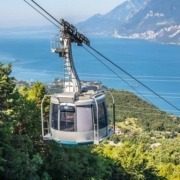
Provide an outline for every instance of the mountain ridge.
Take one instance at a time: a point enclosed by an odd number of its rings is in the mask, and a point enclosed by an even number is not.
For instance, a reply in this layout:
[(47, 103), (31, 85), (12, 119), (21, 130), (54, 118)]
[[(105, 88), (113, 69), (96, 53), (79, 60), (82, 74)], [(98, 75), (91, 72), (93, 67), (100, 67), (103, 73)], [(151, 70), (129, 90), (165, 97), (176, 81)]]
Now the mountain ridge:
[(129, 17), (130, 18), (146, 5), (145, 1), (146, 2), (150, 1), (148, 0), (132, 0), (134, 1), (128, 0), (114, 8), (114, 9), (104, 15), (98, 14), (96, 14), (85, 21), (78, 23), (79, 30), (80, 29), (91, 34), (104, 34), (111, 35), (114, 30), (117, 26), (117, 23), (119, 27), (120, 26), (128, 21)]
[(180, 1), (176, 0), (170, 0), (172, 1), (164, 0), (145, 0), (147, 1), (141, 0), (127, 0), (106, 14), (102, 15), (101, 14), (97, 14), (91, 17), (85, 21), (78, 24), (79, 29), (86, 33), (95, 35), (112, 36), (118, 38), (144, 39), (149, 40), (167, 43), (171, 43), (180, 44), (180, 11), (179, 13), (180, 5)]

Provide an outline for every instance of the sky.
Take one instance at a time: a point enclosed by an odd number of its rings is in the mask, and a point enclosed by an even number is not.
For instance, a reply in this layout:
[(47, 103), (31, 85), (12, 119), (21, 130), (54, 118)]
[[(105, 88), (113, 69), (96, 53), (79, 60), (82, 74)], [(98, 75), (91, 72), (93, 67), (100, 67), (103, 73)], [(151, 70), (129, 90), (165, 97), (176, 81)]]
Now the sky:
[[(63, 17), (64, 18), (74, 23), (84, 20), (93, 15), (98, 13), (103, 14), (107, 13), (109, 11), (115, 7), (120, 4), (126, 0), (36, 0), (36, 1), (57, 18), (59, 19)], [(0, 28), (9, 27), (33, 26), (49, 25), (48, 24), (49, 22), (47, 21), (37, 13), (22, 0), (0, 0)], [(29, 1), (31, 0), (26, 0)]]

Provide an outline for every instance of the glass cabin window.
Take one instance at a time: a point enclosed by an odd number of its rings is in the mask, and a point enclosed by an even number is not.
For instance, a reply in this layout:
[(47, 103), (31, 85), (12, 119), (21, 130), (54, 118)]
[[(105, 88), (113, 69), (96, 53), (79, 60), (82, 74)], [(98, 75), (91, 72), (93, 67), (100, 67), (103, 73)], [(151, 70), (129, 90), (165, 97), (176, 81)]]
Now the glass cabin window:
[(58, 129), (58, 104), (52, 104), (52, 128), (56, 129), (57, 131)]
[(107, 113), (105, 103), (104, 102), (98, 105), (98, 109), (99, 113), (98, 111), (99, 121), (99, 127), (100, 129), (106, 127), (107, 125)]
[[(106, 107), (104, 102), (99, 104), (98, 105), (98, 117), (99, 121), (98, 119), (99, 123), (99, 129), (101, 129), (107, 126), (108, 122), (107, 124), (107, 112)], [(94, 114), (94, 118), (96, 124), (97, 122), (97, 115), (96, 106), (94, 106), (93, 108)]]
[(74, 131), (76, 130), (75, 125), (75, 107), (71, 106), (61, 106), (60, 109), (60, 130), (67, 131)]

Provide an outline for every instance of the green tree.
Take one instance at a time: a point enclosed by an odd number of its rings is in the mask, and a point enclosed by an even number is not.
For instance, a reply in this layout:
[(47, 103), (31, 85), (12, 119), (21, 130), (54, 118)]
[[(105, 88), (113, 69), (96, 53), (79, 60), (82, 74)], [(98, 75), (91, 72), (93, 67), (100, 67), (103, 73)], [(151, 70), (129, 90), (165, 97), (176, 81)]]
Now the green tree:
[(0, 173), (1, 171), (0, 176), (1, 179), (1, 174), (5, 172), (5, 168), (4, 167), (7, 161), (4, 156), (4, 152), (6, 149), (10, 149), (10, 147), (8, 144), (10, 140), (10, 136), (13, 124), (10, 117), (13, 113), (13, 103), (15, 95), (16, 94), (14, 90), (15, 87), (14, 78), (10, 77), (11, 70), (11, 66), (9, 65), (4, 65), (0, 63)]
[[(11, 65), (4, 65), (0, 64), (0, 179), (39, 179), (43, 176), (48, 177), (48, 173), (45, 173), (41, 168), (43, 161), (41, 156), (37, 151), (36, 146), (38, 140), (40, 143), (40, 112), (38, 108), (34, 102), (29, 101), (24, 97), (19, 94), (17, 90), (15, 85), (14, 78), (10, 77), (11, 71)], [(36, 99), (40, 98), (40, 93), (37, 93), (38, 97)]]
[(40, 105), (41, 103), (41, 101), (44, 96), (46, 92), (45, 86), (41, 83), (39, 82), (34, 83), (28, 90), (27, 93), (27, 100), (31, 101), (36, 103), (36, 105)]
[[(68, 147), (60, 145), (53, 141), (49, 142), (42, 141), (41, 136), (40, 105), (45, 92), (45, 88), (43, 84), (36, 82), (31, 86), (16, 88), (14, 78), (10, 76), (11, 72), (11, 65), (0, 65), (0, 179), (26, 179), (31, 180), (48, 179), (93, 179), (118, 180), (141, 179), (145, 180), (168, 179), (179, 179), (180, 164), (179, 159), (179, 135), (177, 132), (177, 126), (179, 123), (179, 118), (171, 117), (136, 97), (130, 93), (113, 91), (118, 107), (125, 111), (121, 114), (121, 122), (125, 117), (126, 121), (119, 123), (118, 128), (127, 130), (127, 134), (115, 135), (110, 139), (116, 141), (116, 144), (109, 145), (108, 141), (97, 146), (92, 145)], [(166, 136), (162, 134), (164, 130), (173, 130), (171, 138), (165, 139), (161, 139)], [(141, 112), (144, 111), (146, 115), (137, 114), (136, 111), (129, 108), (127, 113), (127, 107), (134, 106)], [(157, 142), (161, 145), (153, 149), (151, 145)], [(153, 129), (161, 131), (162, 132), (151, 131)], [(148, 133), (142, 129), (150, 131), (152, 133)], [(49, 99), (47, 99), (47, 107), (49, 103)], [(158, 116), (152, 115), (155, 112)], [(45, 109), (48, 111), (48, 107)]]

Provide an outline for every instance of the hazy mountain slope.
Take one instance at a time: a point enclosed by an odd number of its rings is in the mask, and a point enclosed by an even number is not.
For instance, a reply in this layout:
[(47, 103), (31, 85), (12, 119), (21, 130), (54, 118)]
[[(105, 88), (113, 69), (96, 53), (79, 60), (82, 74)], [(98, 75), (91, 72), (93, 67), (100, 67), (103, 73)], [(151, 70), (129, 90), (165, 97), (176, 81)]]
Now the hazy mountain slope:
[(140, 9), (144, 8), (146, 4), (149, 0), (128, 0), (121, 4), (105, 15), (97, 14), (83, 22), (79, 23), (78, 26), (80, 29), (88, 33), (108, 35), (113, 33), (114, 31), (114, 29), (121, 28), (121, 25), (127, 23), (129, 19), (133, 17)]
[(178, 23), (180, 23), (180, 1), (176, 0), (170, 0), (172, 1), (164, 0), (155, 0), (157, 1), (151, 0), (147, 6), (142, 10), (135, 15), (137, 16), (132, 17), (129, 21), (126, 27), (133, 31), (136, 30), (141, 32), (144, 30), (151, 28), (152, 30), (156, 30), (166, 26), (169, 25), (174, 25)]
[(118, 37), (135, 38), (155, 40), (163, 42), (174, 43), (180, 43), (180, 0), (145, 0), (147, 1), (141, 0), (128, 0), (108, 13), (104, 15), (96, 15), (86, 21), (79, 24), (80, 29), (81, 29), (87, 33), (96, 34), (108, 35)]
[(127, 34), (135, 38), (152, 39), (161, 41), (166, 42), (180, 42), (180, 10), (179, 12), (180, 6), (180, 1), (176, 0), (170, 0), (172, 1), (164, 0), (151, 0), (146, 7), (139, 12), (133, 17), (124, 26), (124, 30), (125, 28), (126, 32), (124, 32), (119, 29), (119, 34), (123, 34), (127, 35)]

